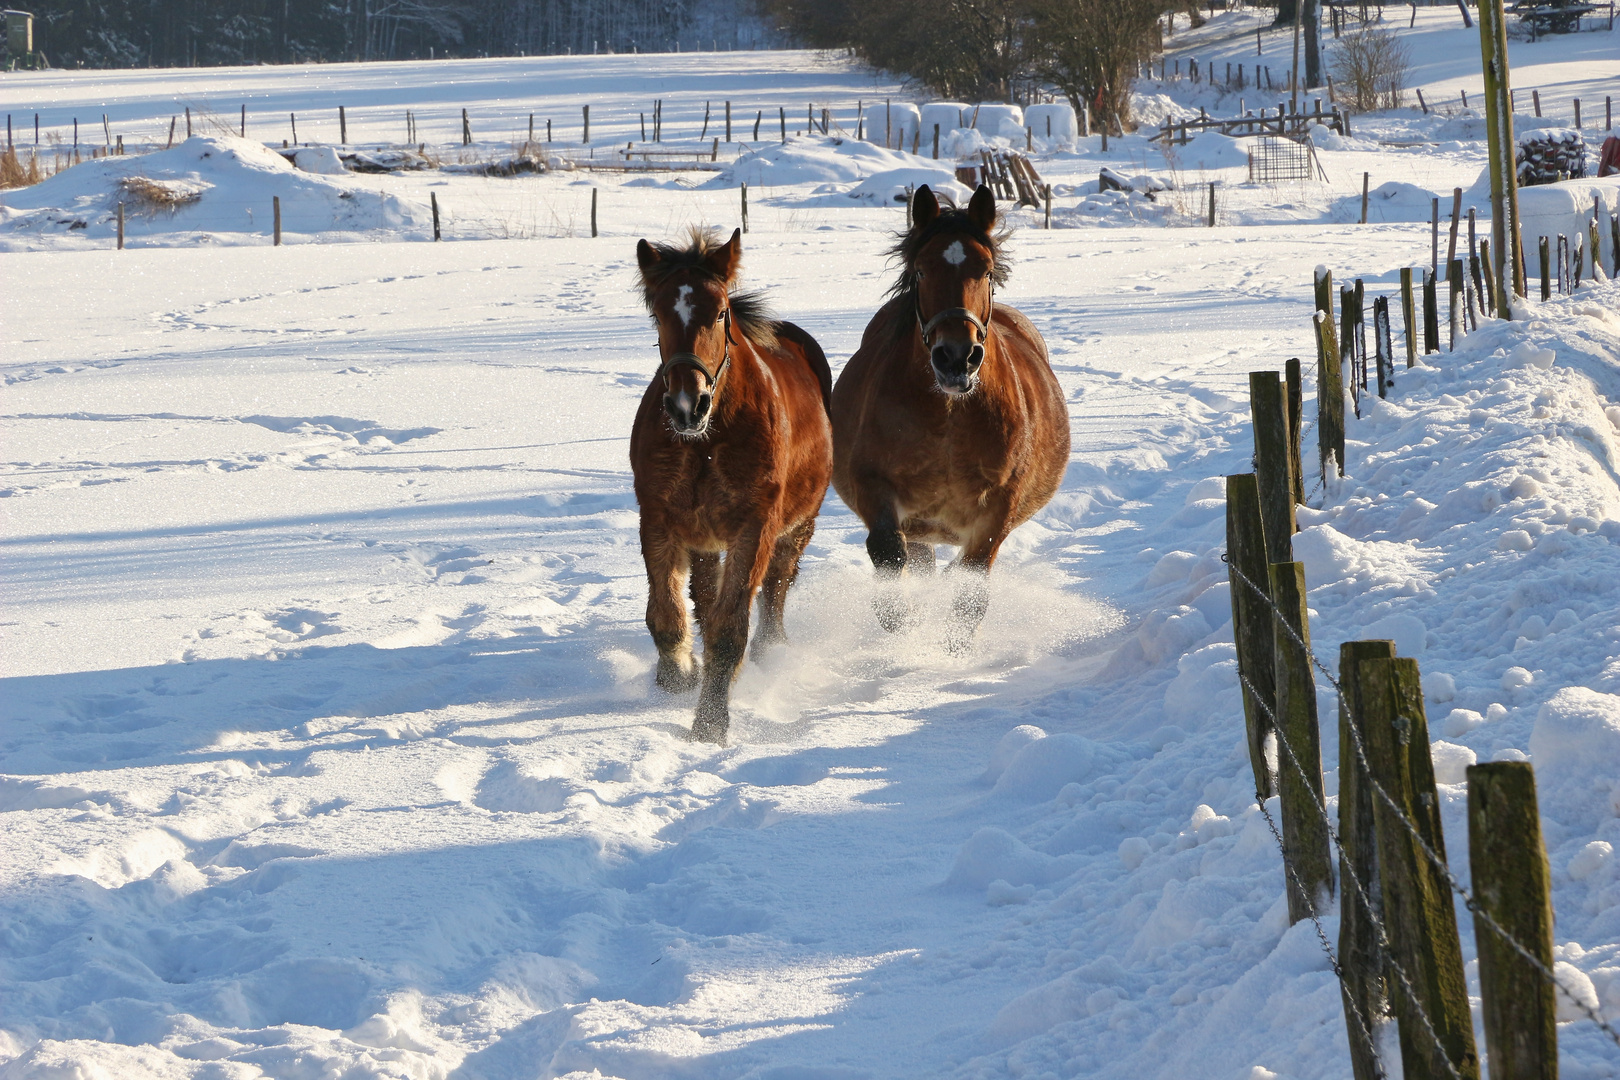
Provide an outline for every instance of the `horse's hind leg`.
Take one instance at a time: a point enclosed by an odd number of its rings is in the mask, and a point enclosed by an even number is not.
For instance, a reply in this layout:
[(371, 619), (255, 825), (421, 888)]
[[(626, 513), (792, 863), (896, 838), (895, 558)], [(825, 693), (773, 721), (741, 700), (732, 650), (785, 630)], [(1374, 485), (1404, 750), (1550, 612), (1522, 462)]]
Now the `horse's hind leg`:
[(731, 685), (741, 665), (746, 646), (752, 597), (764, 582), (775, 543), (774, 530), (755, 527), (728, 548), (717, 596), (710, 615), (702, 627), (705, 644), (703, 682), (692, 730), (692, 738), (723, 744), (729, 727), (729, 695)]
[(677, 693), (691, 689), (700, 679), (700, 671), (692, 653), (689, 622), (681, 588), (688, 569), (688, 554), (685, 546), (650, 525), (644, 515), (641, 530), (641, 544), (648, 577), (649, 595), (646, 622), (659, 654), (656, 678), (657, 685), (667, 691)]
[(690, 565), (689, 589), (694, 611), (700, 634), (706, 621), (712, 618), (712, 611), (719, 589), (721, 562), (719, 553), (694, 551), (689, 553)]
[(759, 597), (760, 611), (758, 625), (750, 651), (756, 663), (770, 646), (788, 641), (783, 623), (786, 595), (796, 578), (803, 553), (814, 533), (813, 519), (783, 534), (776, 543)]

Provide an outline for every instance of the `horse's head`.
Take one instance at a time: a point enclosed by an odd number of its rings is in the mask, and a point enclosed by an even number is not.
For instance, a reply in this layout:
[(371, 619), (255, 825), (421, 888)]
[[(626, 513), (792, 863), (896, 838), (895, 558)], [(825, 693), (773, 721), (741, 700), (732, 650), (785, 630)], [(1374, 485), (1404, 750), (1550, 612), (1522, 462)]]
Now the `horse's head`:
[(1004, 278), (995, 231), (997, 216), (993, 194), (982, 184), (973, 195), (967, 211), (941, 211), (937, 197), (924, 185), (913, 194), (913, 227), (901, 243), (915, 300), (915, 313), (924, 347), (928, 351), (937, 387), (948, 395), (963, 395), (975, 390), (988, 343), (995, 284)]
[(695, 232), (691, 248), (682, 249), (640, 240), (637, 249), (645, 302), (658, 327), (658, 343), (662, 361), (658, 374), (664, 385), (663, 406), (675, 433), (693, 439), (704, 435), (714, 412), (714, 402), (730, 365), (731, 351), (736, 342), (732, 329), (730, 286), (741, 262), (740, 229), (722, 246), (708, 234)]

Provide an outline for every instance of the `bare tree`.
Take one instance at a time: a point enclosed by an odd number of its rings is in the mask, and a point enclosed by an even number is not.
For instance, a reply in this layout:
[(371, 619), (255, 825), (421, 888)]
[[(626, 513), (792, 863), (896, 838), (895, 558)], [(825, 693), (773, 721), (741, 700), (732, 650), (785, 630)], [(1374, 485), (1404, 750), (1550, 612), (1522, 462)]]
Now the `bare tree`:
[(1077, 110), (1086, 105), (1098, 120), (1121, 132), (1131, 124), (1129, 90), (1140, 62), (1151, 55), (1163, 6), (1159, 0), (1029, 0), (1033, 65), (1037, 74), (1065, 93)]
[(1349, 96), (1355, 109), (1362, 112), (1399, 107), (1402, 103), (1406, 81), (1410, 68), (1410, 57), (1403, 43), (1390, 30), (1374, 27), (1345, 35), (1337, 46), (1330, 63), (1331, 72), (1341, 93)]

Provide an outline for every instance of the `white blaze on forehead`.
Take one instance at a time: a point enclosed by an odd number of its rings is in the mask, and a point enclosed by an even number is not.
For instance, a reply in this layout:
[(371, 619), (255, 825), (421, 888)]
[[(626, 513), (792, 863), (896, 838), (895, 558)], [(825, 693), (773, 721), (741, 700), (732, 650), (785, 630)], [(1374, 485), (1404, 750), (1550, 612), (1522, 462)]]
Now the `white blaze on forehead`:
[(678, 290), (678, 295), (673, 307), (675, 312), (681, 319), (684, 326), (689, 326), (695, 310), (689, 299), (690, 295), (694, 290), (691, 285), (681, 285)]
[(967, 256), (962, 242), (958, 240), (953, 242), (941, 253), (944, 260), (954, 266), (959, 266), (966, 260)]

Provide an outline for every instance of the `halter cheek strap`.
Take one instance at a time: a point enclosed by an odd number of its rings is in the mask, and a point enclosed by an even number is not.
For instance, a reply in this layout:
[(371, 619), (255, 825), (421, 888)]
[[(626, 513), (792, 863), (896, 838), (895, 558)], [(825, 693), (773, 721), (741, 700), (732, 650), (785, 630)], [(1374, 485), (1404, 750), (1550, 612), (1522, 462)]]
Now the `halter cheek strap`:
[(959, 307), (943, 309), (925, 321), (922, 314), (919, 295), (916, 302), (916, 314), (924, 347), (928, 349), (933, 332), (941, 322), (953, 319), (964, 319), (978, 331), (980, 343), (986, 342), (989, 336), (988, 323), (993, 316), (994, 304), (994, 287), (992, 283), (989, 304), (989, 314), (983, 321), (973, 312), (965, 308)]
[(717, 369), (712, 372), (702, 358), (691, 352), (677, 352), (662, 363), (655, 377), (661, 379), (667, 379), (667, 374), (673, 369), (681, 367), (691, 367), (701, 372), (708, 381), (712, 390), (728, 370), (731, 359), (730, 346), (735, 343), (731, 331), (729, 308), (723, 314), (725, 329), (725, 349), (722, 360)]

